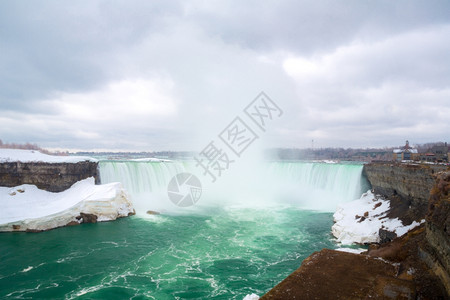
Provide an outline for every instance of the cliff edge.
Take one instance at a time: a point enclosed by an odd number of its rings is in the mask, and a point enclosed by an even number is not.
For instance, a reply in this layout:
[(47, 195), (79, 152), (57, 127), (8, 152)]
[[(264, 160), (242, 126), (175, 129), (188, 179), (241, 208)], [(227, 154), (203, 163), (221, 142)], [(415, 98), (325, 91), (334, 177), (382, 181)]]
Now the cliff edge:
[(430, 192), (436, 181), (435, 174), (448, 170), (449, 166), (430, 164), (404, 163), (392, 162), (384, 162), (382, 163), (372, 163), (364, 165), (363, 173), (371, 183), (374, 193), (390, 200), (390, 210), (387, 216), (392, 219), (399, 218), (406, 225), (410, 224), (414, 221), (420, 221), (426, 217), (428, 210), (428, 201), (430, 196)]
[(90, 157), (72, 156), (54, 156), (41, 153), (39, 151), (15, 149), (0, 149), (0, 186), (7, 187), (13, 187), (25, 184), (35, 185), (40, 189), (52, 192), (61, 192), (68, 189), (74, 184), (79, 181), (93, 176), (97, 185), (100, 182), (98, 170), (98, 161)]
[(52, 192), (61, 192), (68, 189), (74, 184), (79, 181), (90, 177), (94, 177), (97, 184), (99, 183), (98, 162), (84, 161), (83, 162), (69, 163), (26, 162), (8, 162), (0, 163), (0, 186), (9, 187), (13, 187), (25, 184), (31, 184), (36, 186), (40, 189)]
[(431, 192), (429, 203), (429, 211), (426, 220), (426, 239), (427, 243), (421, 248), (421, 256), (434, 273), (438, 275), (445, 286), (448, 294), (450, 295), (450, 210), (450, 172), (444, 172), (437, 175), (436, 183)]

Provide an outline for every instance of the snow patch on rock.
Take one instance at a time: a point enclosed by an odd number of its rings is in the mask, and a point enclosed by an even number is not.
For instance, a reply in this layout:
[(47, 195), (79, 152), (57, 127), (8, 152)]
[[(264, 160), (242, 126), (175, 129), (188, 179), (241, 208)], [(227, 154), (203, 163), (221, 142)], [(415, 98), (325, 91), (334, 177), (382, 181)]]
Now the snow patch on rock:
[(133, 206), (121, 184), (122, 183), (112, 183), (101, 185), (95, 185), (95, 179), (92, 177), (76, 182), (72, 187), (65, 191), (58, 193), (54, 193), (38, 189), (36, 186), (26, 184), (12, 188), (4, 187), (0, 187), (0, 231), (37, 231), (46, 230), (71, 224), (82, 223), (83, 221), (81, 214), (96, 216), (97, 221), (108, 221), (127, 216), (134, 213)]
[(392, 219), (387, 218), (387, 213), (390, 207), (390, 200), (385, 200), (375, 195), (370, 191), (362, 195), (360, 199), (345, 203), (340, 205), (337, 210), (333, 215), (335, 224), (332, 227), (332, 232), (339, 242), (346, 245), (356, 243), (361, 244), (379, 242), (379, 229), (382, 229), (394, 232), (400, 237), (410, 230), (422, 224), (425, 220), (418, 222), (414, 222), (406, 227), (398, 218)]
[(344, 252), (350, 253), (359, 254), (363, 252), (367, 251), (367, 249), (357, 248), (359, 249), (349, 248), (338, 248), (334, 250)]
[(0, 149), (0, 163), (13, 162), (20, 162), (27, 163), (34, 162), (57, 163), (74, 163), (86, 161), (97, 162), (97, 160), (93, 158), (81, 156), (56, 156), (44, 154), (36, 150), (7, 149)]

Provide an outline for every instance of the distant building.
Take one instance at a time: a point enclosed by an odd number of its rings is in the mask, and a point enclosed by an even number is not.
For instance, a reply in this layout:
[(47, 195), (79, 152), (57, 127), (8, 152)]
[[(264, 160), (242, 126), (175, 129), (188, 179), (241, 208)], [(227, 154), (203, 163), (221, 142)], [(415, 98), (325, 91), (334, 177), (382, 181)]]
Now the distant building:
[(397, 161), (408, 160), (419, 160), (420, 156), (417, 149), (413, 148), (409, 145), (409, 141), (407, 139), (405, 146), (401, 148), (395, 149), (393, 151), (393, 160)]
[(436, 145), (428, 149), (427, 152), (420, 155), (420, 159), (423, 161), (432, 162), (448, 162), (449, 156), (450, 148), (447, 144), (447, 142), (446, 142), (442, 145)]

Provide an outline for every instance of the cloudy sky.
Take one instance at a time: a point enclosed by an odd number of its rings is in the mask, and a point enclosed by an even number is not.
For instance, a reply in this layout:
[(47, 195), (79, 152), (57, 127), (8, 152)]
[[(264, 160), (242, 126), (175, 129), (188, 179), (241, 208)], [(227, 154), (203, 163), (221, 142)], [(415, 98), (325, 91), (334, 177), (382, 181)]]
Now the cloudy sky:
[(284, 115), (272, 122), (260, 140), (268, 147), (310, 147), (313, 139), (315, 147), (373, 147), (401, 145), (407, 138), (413, 143), (450, 140), (450, 1), (437, 1), (298, 1), (88, 1), (0, 1), (0, 138), (5, 142), (32, 142), (44, 147), (65, 149), (160, 150), (199, 150), (216, 137), (262, 90), (283, 109)]

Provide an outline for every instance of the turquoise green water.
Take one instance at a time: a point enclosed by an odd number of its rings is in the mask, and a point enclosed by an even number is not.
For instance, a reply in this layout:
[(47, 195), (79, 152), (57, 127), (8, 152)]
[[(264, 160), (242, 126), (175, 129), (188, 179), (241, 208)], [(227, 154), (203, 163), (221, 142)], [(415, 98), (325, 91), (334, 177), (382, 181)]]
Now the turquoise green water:
[(212, 211), (208, 214), (183, 216), (151, 216), (147, 219), (132, 217), (112, 222), (92, 224), (63, 228), (38, 234), (16, 233), (0, 233), (0, 297), (22, 299), (50, 298), (63, 299), (241, 299), (247, 294), (254, 293), (262, 295), (296, 269), (304, 258), (313, 252), (326, 247), (335, 248), (330, 236), (331, 214), (304, 211), (293, 208), (286, 208), (277, 211), (252, 209), (224, 209)]
[[(240, 299), (251, 292), (261, 296), (299, 267), (303, 259), (322, 248), (337, 248), (331, 235), (332, 214), (337, 204), (357, 198), (365, 188), (361, 175), (362, 164), (324, 164), (293, 162), (279, 162), (256, 166), (246, 166), (210, 185), (202, 177), (203, 193), (201, 200), (192, 208), (180, 211), (167, 198), (167, 184), (173, 175), (181, 171), (195, 172), (191, 163), (175, 163), (114, 162), (100, 162), (102, 183), (121, 181), (129, 193), (139, 215), (110, 222), (67, 227), (37, 234), (23, 233), (0, 233), (0, 298), (23, 299), (53, 298), (52, 299)], [(161, 215), (149, 216), (144, 213), (148, 210), (162, 211)]]

